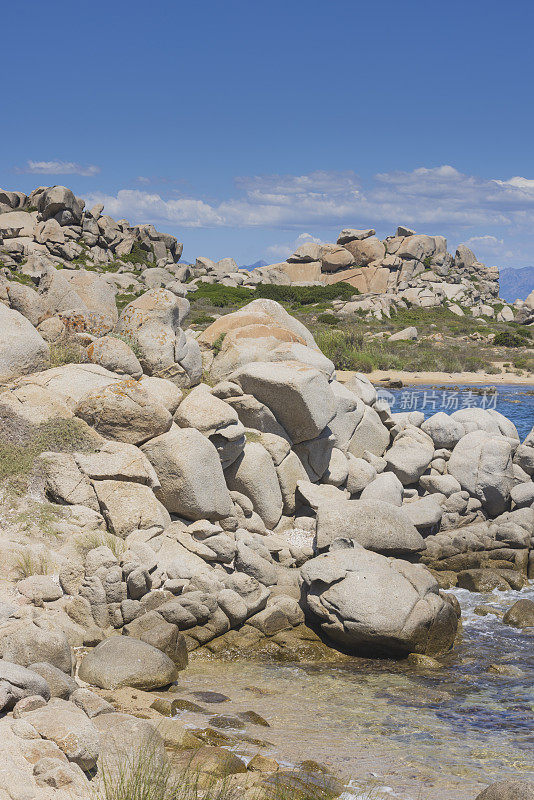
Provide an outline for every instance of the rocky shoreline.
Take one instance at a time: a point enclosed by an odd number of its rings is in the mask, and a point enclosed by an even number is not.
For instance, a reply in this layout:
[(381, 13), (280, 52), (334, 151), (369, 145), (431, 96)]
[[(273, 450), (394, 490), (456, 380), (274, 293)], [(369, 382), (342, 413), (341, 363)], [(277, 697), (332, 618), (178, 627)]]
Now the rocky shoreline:
[[(267, 798), (273, 786), (269, 773), (290, 797), (301, 792), (286, 771), (272, 764), (256, 769), (222, 748), (223, 734), (189, 731), (174, 718), (173, 701), (152, 693), (176, 684), (190, 657), (229, 654), (313, 662), (358, 657), (404, 659), (427, 666), (453, 648), (460, 626), (460, 607), (448, 589), (457, 586), (471, 591), (521, 589), (534, 574), (534, 427), (522, 442), (513, 423), (494, 409), (468, 408), (449, 414), (393, 413), (366, 376), (356, 373), (343, 383), (307, 328), (272, 299), (258, 298), (199, 332), (186, 327), (190, 306), (181, 280), (189, 268), (177, 265), (181, 250), (176, 240), (152, 229), (102, 218), (102, 209), (86, 212), (72, 193), (55, 186), (16, 201), (25, 210), (4, 212), (31, 216), (36, 225), (30, 236), (12, 220), (9, 239), (13, 256), (27, 253), (25, 264), (12, 260), (32, 284), (4, 279), (0, 305), (0, 411), (2, 502), (0, 613), (0, 728), (6, 759), (1, 787), (10, 800), (63, 800), (70, 796), (89, 797), (93, 788), (134, 753), (155, 747), (159, 765), (168, 760), (220, 779), (231, 773), (241, 796)], [(147, 289), (148, 267), (143, 270), (146, 290), (121, 307), (109, 282), (100, 273), (72, 265), (85, 248), (104, 265), (107, 249), (123, 257), (143, 251), (173, 270), (177, 282)], [(343, 789), (332, 779), (318, 792), (318, 768), (302, 770), (317, 794), (336, 797)], [(513, 624), (531, 629), (534, 603), (522, 600)], [(51, 358), (58, 348), (74, 348), (84, 356), (52, 367)], [(43, 238), (48, 255), (19, 239)], [(47, 264), (50, 255), (71, 261), (67, 269)], [(492, 794), (483, 800), (505, 800), (507, 794)], [(262, 727), (251, 707), (248, 721)]]

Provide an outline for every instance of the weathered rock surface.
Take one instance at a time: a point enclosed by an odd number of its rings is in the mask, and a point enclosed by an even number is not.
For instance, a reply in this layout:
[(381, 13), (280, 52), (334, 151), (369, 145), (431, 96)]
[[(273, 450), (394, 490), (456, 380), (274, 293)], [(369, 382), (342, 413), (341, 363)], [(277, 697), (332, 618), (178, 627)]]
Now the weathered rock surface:
[(161, 486), (156, 494), (167, 510), (193, 520), (200, 519), (219, 519), (232, 515), (233, 505), (225, 481), (221, 463), (216, 449), (209, 439), (193, 428), (182, 429), (174, 425), (169, 431), (152, 439), (141, 448), (154, 468)]
[(324, 503), (319, 506), (317, 514), (317, 547), (321, 550), (330, 546), (338, 540), (357, 543), (366, 549), (385, 554), (399, 556), (416, 554), (424, 549), (424, 540), (414, 527), (396, 506), (376, 500), (350, 500), (340, 502)]
[(373, 653), (403, 653), (414, 652), (432, 654), (446, 651), (453, 643), (457, 627), (457, 616), (451, 605), (439, 596), (437, 582), (423, 566), (388, 558), (366, 550), (355, 544), (353, 549), (337, 549), (310, 560), (301, 568), (302, 584), (307, 613), (329, 638), (356, 654)]
[(81, 680), (104, 689), (110, 689), (126, 686), (147, 690), (161, 688), (173, 682), (178, 677), (178, 669), (171, 659), (159, 650), (143, 641), (125, 636), (116, 636), (104, 641), (84, 657), (80, 666), (79, 673)]
[(47, 369), (49, 365), (49, 346), (30, 322), (17, 311), (8, 308), (0, 302), (0, 381), (4, 382), (18, 376)]

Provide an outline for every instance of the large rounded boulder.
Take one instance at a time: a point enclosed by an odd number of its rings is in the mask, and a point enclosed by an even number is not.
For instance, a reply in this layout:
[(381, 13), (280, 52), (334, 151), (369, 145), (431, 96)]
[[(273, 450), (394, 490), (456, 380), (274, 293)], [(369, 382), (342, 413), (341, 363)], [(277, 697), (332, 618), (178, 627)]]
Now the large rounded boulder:
[(0, 302), (0, 381), (5, 382), (22, 375), (47, 369), (50, 361), (50, 351), (49, 346), (39, 333), (27, 319), (17, 311), (8, 308)]
[(434, 654), (447, 651), (454, 643), (458, 622), (457, 615), (452, 605), (440, 596), (437, 583), (428, 570), (421, 565), (389, 558), (366, 550), (355, 543), (352, 549), (336, 549), (308, 561), (301, 569), (301, 583), (303, 599), (309, 621), (318, 626), (329, 639), (356, 655), (386, 655), (401, 656), (409, 653)]
[(151, 376), (169, 379), (179, 387), (188, 388), (199, 383), (202, 376), (202, 358), (198, 344), (192, 335), (183, 331), (180, 326), (190, 310), (189, 302), (184, 298), (178, 297), (169, 291), (160, 288), (150, 290), (130, 303), (123, 309), (116, 328), (116, 332), (127, 337), (135, 344), (139, 360), (144, 372)]
[(164, 653), (142, 640), (124, 636), (114, 636), (100, 643), (97, 647), (84, 657), (79, 670), (79, 678), (89, 684), (105, 689), (113, 689), (125, 686), (148, 690), (161, 688), (170, 684), (176, 679), (179, 671), (175, 663)]
[(505, 512), (509, 503), (511, 490), (514, 484), (514, 477), (512, 461), (512, 449), (509, 439), (501, 435), (493, 435), (482, 430), (475, 430), (463, 436), (454, 448), (448, 463), (448, 472), (459, 481), (461, 487), (479, 500), (486, 511), (493, 517)]

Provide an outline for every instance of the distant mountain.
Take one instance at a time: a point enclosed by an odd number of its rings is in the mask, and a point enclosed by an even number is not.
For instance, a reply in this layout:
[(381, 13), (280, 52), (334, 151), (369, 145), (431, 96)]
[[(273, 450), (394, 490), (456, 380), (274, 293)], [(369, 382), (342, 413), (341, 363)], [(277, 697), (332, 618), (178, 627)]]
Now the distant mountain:
[(500, 287), (500, 296), (508, 302), (512, 302), (518, 299), (525, 299), (534, 288), (534, 266), (520, 268), (509, 268), (501, 269), (499, 281)]
[(244, 265), (239, 268), (241, 269), (252, 270), (258, 268), (264, 267), (268, 265), (270, 263), (264, 260), (258, 260), (258, 261), (250, 265)]

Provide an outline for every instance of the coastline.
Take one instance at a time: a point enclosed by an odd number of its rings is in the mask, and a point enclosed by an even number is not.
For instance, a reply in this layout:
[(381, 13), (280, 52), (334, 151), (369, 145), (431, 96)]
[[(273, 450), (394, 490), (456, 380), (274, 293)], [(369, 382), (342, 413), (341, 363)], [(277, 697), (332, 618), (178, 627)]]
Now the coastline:
[[(512, 385), (530, 387), (534, 388), (534, 375), (520, 376), (514, 373), (505, 373), (495, 374), (472, 372), (451, 373), (439, 372), (410, 372), (399, 370), (375, 370), (365, 375), (373, 384), (386, 385), (390, 381), (402, 381), (403, 385), (467, 385)], [(336, 370), (337, 380), (346, 384), (355, 373), (354, 371)]]

